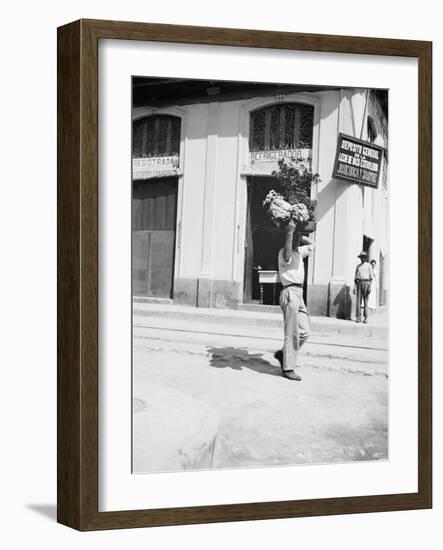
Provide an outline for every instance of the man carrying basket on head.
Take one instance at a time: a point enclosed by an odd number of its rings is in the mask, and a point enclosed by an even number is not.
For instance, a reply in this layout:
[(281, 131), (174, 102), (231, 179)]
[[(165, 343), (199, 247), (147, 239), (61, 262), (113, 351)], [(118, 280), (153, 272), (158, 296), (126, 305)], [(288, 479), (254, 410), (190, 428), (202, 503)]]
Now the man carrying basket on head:
[(295, 232), (296, 226), (295, 221), (291, 220), (287, 223), (285, 243), (283, 248), (279, 250), (278, 258), (279, 274), (283, 288), (280, 294), (280, 306), (282, 310), (284, 319), (284, 342), (282, 350), (276, 352), (275, 357), (280, 361), (283, 376), (291, 380), (300, 381), (301, 377), (293, 371), (297, 366), (298, 355), (300, 348), (311, 334), (308, 310), (303, 299), (304, 267), (304, 259), (312, 253), (314, 246), (312, 240)]
[(301, 235), (301, 228), (315, 219), (314, 212), (316, 201), (310, 198), (311, 184), (320, 182), (318, 174), (314, 174), (302, 163), (291, 163), (286, 165), (284, 161), (279, 161), (279, 170), (273, 172), (281, 185), (282, 194), (271, 189), (266, 197), (263, 204), (272, 220), (280, 227), (284, 224), (286, 233), (284, 246), (278, 252), (278, 262), (280, 279), (283, 287), (280, 296), (280, 306), (282, 310), (284, 319), (284, 340), (283, 349), (276, 352), (274, 356), (279, 360), (282, 370), (282, 375), (289, 380), (301, 381), (301, 377), (293, 371), (297, 366), (298, 355), (300, 348), (310, 335), (309, 315), (303, 297), (303, 285), (305, 276), (304, 259), (312, 253), (314, 245), (310, 239)]

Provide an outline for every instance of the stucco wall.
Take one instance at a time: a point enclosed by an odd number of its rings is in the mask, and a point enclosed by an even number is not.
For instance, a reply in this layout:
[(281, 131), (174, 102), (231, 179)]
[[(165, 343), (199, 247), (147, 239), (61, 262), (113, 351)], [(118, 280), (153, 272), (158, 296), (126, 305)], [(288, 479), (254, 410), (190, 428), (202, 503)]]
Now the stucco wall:
[(233, 248), (237, 253), (237, 245), (243, 245), (235, 241), (235, 209), (237, 176), (239, 168), (237, 161), (238, 157), (239, 129), (239, 110), (240, 102), (220, 103), (220, 112), (217, 157), (217, 167), (216, 206), (214, 214), (214, 221), (216, 229), (214, 236), (214, 246), (216, 252), (213, 263), (213, 270), (215, 278), (221, 280), (232, 280), (233, 265)]
[(183, 302), (209, 306), (225, 306), (240, 301), (239, 285), (232, 285), (234, 237), (235, 231), (235, 212), (239, 131), (239, 101), (222, 103), (216, 102), (187, 106), (187, 125), (184, 133), (185, 153), (181, 182), (183, 197), (183, 203), (179, 215), (180, 232), (179, 239), (180, 268), (174, 287)]
[[(174, 298), (178, 301), (202, 306), (234, 307), (242, 301), (245, 226), (247, 205), (245, 172), (248, 157), (249, 105), (274, 103), (275, 97), (249, 100), (203, 103), (183, 107), (185, 112), (182, 129), (184, 142), (177, 225), (177, 257), (174, 290)], [(364, 233), (375, 240), (370, 254), (378, 261), (380, 251), (387, 252), (387, 189), (381, 184), (378, 191), (332, 178), (338, 133), (341, 132), (367, 140), (367, 117), (369, 113), (375, 120), (384, 146), (387, 139), (387, 124), (376, 101), (367, 101), (366, 89), (342, 89), (306, 94), (315, 105), (315, 138), (313, 144), (313, 170), (318, 172), (321, 180), (312, 194), (318, 201), (317, 213), (316, 248), (309, 267), (310, 299), (314, 314), (349, 315), (349, 289), (352, 288), (357, 256), (361, 249)]]
[(335, 205), (339, 185), (332, 177), (337, 140), (339, 103), (339, 91), (329, 91), (315, 94), (321, 99), (320, 107), (318, 169), (320, 180), (315, 197), (318, 202), (317, 209), (317, 229), (315, 237), (316, 243), (311, 283), (320, 285), (329, 283), (332, 277), (334, 245)]
[(201, 267), (203, 212), (203, 206), (205, 186), (205, 163), (201, 161), (206, 157), (208, 104), (187, 106), (187, 123), (185, 131), (185, 156), (183, 164), (184, 172), (180, 182), (182, 187), (183, 199), (182, 209), (179, 213), (179, 221), (181, 225), (179, 238), (180, 254), (180, 278), (193, 278), (197, 277)]

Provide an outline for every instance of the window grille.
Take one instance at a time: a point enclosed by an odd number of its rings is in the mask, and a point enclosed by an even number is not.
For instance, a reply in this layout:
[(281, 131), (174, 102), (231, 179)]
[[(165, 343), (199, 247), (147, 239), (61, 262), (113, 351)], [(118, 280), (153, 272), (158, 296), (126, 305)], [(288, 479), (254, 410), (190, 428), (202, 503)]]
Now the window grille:
[(167, 115), (154, 115), (133, 122), (133, 154), (134, 158), (142, 158), (172, 156), (178, 156), (180, 149), (181, 121), (179, 117)]
[(313, 118), (314, 110), (313, 106), (299, 103), (287, 103), (266, 107), (256, 111), (251, 114), (250, 139), (250, 151), (254, 152), (274, 150), (307, 149), (312, 149), (313, 123)]

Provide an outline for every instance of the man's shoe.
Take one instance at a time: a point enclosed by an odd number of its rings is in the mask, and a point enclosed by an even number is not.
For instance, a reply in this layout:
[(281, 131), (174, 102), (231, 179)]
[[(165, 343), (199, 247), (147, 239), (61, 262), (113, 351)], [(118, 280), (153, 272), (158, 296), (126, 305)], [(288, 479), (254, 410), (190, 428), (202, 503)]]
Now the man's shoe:
[(282, 376), (288, 379), (296, 381), (300, 381), (303, 379), (292, 370), (283, 370), (282, 372)]
[(360, 323), (361, 321), (361, 319), (356, 319), (356, 323)]
[(363, 323), (367, 324), (368, 322), (369, 321), (365, 318), (363, 321)]

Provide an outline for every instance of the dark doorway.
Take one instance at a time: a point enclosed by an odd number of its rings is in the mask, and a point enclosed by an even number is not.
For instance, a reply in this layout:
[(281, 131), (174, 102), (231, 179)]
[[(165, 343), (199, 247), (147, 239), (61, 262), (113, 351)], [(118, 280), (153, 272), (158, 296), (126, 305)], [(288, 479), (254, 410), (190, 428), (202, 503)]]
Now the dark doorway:
[[(252, 176), (247, 179), (247, 194), (248, 200), (246, 226), (245, 254), (244, 291), (244, 302), (260, 302), (259, 270), (278, 271), (278, 250), (283, 247), (285, 238), (285, 231), (276, 226), (267, 215), (263, 207), (263, 201), (271, 188), (278, 192), (280, 190), (279, 185), (275, 178), (263, 176)], [(263, 303), (267, 305), (277, 305), (281, 286), (277, 284), (276, 292), (273, 292), (272, 284), (265, 284), (263, 290)], [(305, 258), (305, 275), (304, 296), (306, 301), (306, 296), (308, 265), (308, 259)]]
[(144, 180), (133, 181), (132, 211), (132, 287), (134, 296), (141, 296), (165, 298), (172, 298), (173, 286), (175, 238), (176, 228), (178, 179), (175, 177)]
[(362, 250), (367, 253), (368, 257), (368, 262), (371, 258), (371, 248), (374, 241), (374, 240), (365, 235), (364, 234), (363, 239)]

